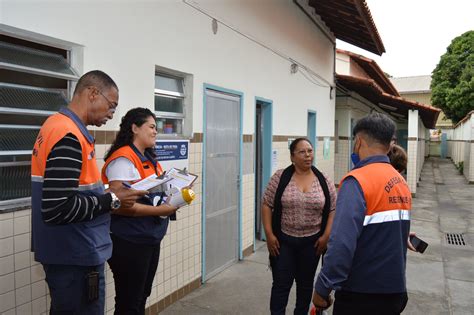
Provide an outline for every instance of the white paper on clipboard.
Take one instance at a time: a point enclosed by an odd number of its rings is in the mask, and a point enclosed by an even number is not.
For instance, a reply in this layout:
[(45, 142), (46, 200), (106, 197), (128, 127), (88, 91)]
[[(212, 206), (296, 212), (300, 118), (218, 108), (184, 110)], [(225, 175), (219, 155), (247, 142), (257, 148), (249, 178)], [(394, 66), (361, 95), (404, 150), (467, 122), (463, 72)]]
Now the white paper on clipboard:
[(149, 176), (138, 182), (135, 183), (130, 187), (136, 190), (143, 190), (148, 191), (151, 193), (158, 191), (164, 190), (161, 186), (165, 183), (166, 183), (172, 180), (173, 179), (169, 177), (159, 178), (157, 175), (153, 174)]
[(174, 168), (172, 168), (166, 173), (166, 177), (170, 178), (171, 180), (167, 182), (167, 185), (170, 185), (175, 187), (179, 189), (180, 190), (185, 187), (191, 186), (194, 183), (198, 176), (194, 174), (181, 170)]

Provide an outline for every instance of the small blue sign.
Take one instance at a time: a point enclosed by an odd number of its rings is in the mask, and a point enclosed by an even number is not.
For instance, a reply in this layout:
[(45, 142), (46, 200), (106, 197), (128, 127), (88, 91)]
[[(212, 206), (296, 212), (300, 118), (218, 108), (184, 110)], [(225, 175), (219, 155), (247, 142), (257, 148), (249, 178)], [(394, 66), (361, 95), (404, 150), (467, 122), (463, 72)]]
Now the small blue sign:
[(188, 159), (188, 147), (189, 141), (156, 141), (155, 152), (157, 156), (157, 160), (160, 161), (179, 160)]

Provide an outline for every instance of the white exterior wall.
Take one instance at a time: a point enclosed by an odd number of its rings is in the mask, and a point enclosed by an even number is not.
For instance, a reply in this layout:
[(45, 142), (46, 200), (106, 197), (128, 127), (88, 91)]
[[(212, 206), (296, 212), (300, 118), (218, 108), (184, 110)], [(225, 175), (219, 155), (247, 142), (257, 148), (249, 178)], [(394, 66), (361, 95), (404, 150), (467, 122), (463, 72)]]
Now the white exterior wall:
[(469, 118), (465, 122), (463, 128), (463, 134), (462, 136), (464, 141), (464, 145), (463, 168), (464, 168), (463, 173), (466, 178), (469, 182), (474, 182), (474, 123), (474, 115), (471, 114)]
[(470, 142), (469, 167), (469, 175), (468, 180), (470, 183), (474, 183), (474, 115), (472, 114), (471, 113), (470, 120)]
[[(254, 130), (254, 96), (263, 96), (273, 100), (273, 134), (302, 135), (306, 133), (306, 124), (301, 124), (301, 119), (306, 117), (307, 109), (317, 110), (317, 136), (333, 136), (333, 121), (326, 118), (334, 116), (334, 100), (329, 99), (329, 89), (316, 86), (308, 81), (300, 74), (290, 74), (288, 62), (266, 49), (219, 24), (217, 35), (212, 34), (210, 19), (183, 3), (162, 3), (158, 5), (144, 2), (138, 6), (126, 3), (112, 10), (124, 10), (128, 7), (134, 9), (138, 17), (128, 17), (127, 22), (138, 22), (131, 28), (122, 21), (103, 25), (105, 33), (108, 29), (121, 33), (122, 42), (106, 41), (102, 36), (90, 37), (91, 30), (83, 27), (95, 22), (94, 16), (87, 19), (89, 9), (81, 9), (78, 4), (62, 5), (54, 2), (53, 13), (48, 5), (29, 6), (29, 10), (22, 10), (23, 5), (5, 1), (4, 19), (7, 24), (85, 45), (83, 71), (98, 67), (110, 73), (120, 87), (120, 103), (152, 107), (153, 97), (154, 64), (194, 75), (194, 89), (193, 94), (194, 114), (193, 118), (194, 132), (202, 132), (202, 83), (209, 83), (244, 92), (244, 134), (252, 134)], [(203, 8), (235, 26), (239, 30), (246, 32), (270, 46), (305, 64), (332, 83), (333, 59), (333, 49), (330, 43), (303, 14), (293, 4), (286, 1), (275, 2), (270, 15), (266, 4), (243, 1), (227, 1), (223, 4), (213, 1), (198, 1)], [(131, 106), (119, 106), (116, 116), (104, 129), (117, 130), (120, 118)], [(58, 29), (55, 23), (36, 23), (39, 16), (46, 18), (51, 17), (72, 27)], [(65, 18), (72, 9), (78, 9), (77, 16), (81, 16), (80, 26), (69, 18)], [(99, 3), (93, 14), (100, 15), (109, 9), (109, 5)], [(285, 19), (285, 29), (277, 29), (274, 22), (276, 18)], [(157, 41), (149, 40), (156, 36), (152, 29), (173, 31), (159, 31)], [(163, 43), (171, 43), (172, 47), (164, 47)], [(144, 34), (141, 41), (136, 33)], [(132, 40), (129, 48), (124, 42)], [(130, 71), (132, 67), (141, 68)]]
[[(334, 100), (329, 100), (329, 87), (319, 87), (311, 83), (299, 73), (290, 74), (290, 62), (219, 23), (217, 34), (213, 34), (209, 17), (180, 1), (123, 1), (112, 5), (105, 1), (94, 2), (92, 11), (87, 0), (71, 2), (41, 1), (31, 2), (4, 0), (1, 19), (4, 24), (71, 42), (84, 46), (83, 72), (97, 68), (105, 71), (115, 80), (120, 90), (120, 104), (113, 119), (104, 129), (117, 130), (121, 118), (131, 107), (142, 106), (153, 107), (154, 70), (156, 65), (194, 75), (193, 108), (194, 113), (193, 126), (194, 132), (203, 132), (202, 117), (203, 82), (239, 91), (244, 92), (244, 134), (251, 134), (254, 130), (255, 95), (273, 100), (274, 134), (306, 134), (306, 125), (301, 123), (301, 117), (305, 117), (308, 109), (318, 110), (317, 135), (333, 136), (333, 120), (326, 117), (334, 117)], [(304, 64), (329, 81), (333, 82), (334, 53), (332, 44), (293, 2), (282, 0), (271, 1), (271, 11), (268, 2), (262, 1), (232, 0), (226, 1), (200, 0), (195, 2), (208, 12), (268, 46)], [(123, 12), (132, 12), (126, 16)]]
[(454, 163), (454, 164), (459, 165), (459, 163), (463, 163), (463, 173), (465, 178), (470, 182), (474, 182), (474, 115), (471, 113), (467, 119), (454, 128), (452, 132), (452, 136), (449, 142), (448, 151), (449, 149), (449, 155)]
[(350, 65), (351, 65), (350, 59), (351, 59), (349, 55), (340, 53), (336, 53), (336, 67), (337, 71), (336, 72), (341, 75), (351, 75), (351, 69)]
[(424, 164), (426, 153), (427, 144), (426, 140), (426, 130), (427, 130), (423, 124), (423, 123), (420, 117), (419, 119), (418, 126), (418, 149), (417, 162), (418, 160), (417, 167), (417, 184), (420, 180), (421, 172)]
[[(329, 142), (329, 153), (327, 158), (324, 157), (324, 140), (318, 139), (317, 144), (315, 155), (316, 164), (317, 168), (330, 178), (330, 179), (334, 181), (335, 171), (334, 173), (335, 153), (335, 142), (332, 138)], [(337, 184), (337, 182), (334, 183)]]
[(428, 157), (430, 152), (429, 153), (430, 139), (430, 130), (426, 128), (424, 128), (424, 140), (425, 138), (424, 145), (424, 157), (426, 158)]
[(460, 124), (460, 125), (456, 127), (453, 131), (452, 145), (451, 150), (451, 157), (454, 163), (458, 164), (461, 159), (461, 151), (463, 148), (462, 144), (461, 146), (462, 136), (462, 131), (464, 124)]
[[(255, 134), (255, 96), (273, 100), (273, 135), (306, 135), (307, 110), (317, 111), (317, 137), (334, 137), (335, 100), (329, 97), (329, 87), (320, 87), (308, 81), (300, 72), (290, 74), (291, 62), (219, 23), (217, 34), (212, 34), (212, 18), (181, 1), (123, 1), (119, 2), (89, 1), (60, 2), (51, 0), (27, 1), (4, 0), (1, 5), (0, 20), (10, 31), (27, 33), (34, 40), (41, 40), (48, 44), (59, 42), (73, 49), (73, 65), (81, 74), (93, 69), (103, 70), (115, 80), (120, 90), (119, 106), (113, 120), (99, 130), (118, 130), (120, 119), (129, 109), (139, 106), (153, 109), (155, 65), (193, 75), (193, 90), (189, 92), (193, 106), (193, 133), (203, 133), (203, 83), (243, 92), (243, 134)], [(224, 1), (196, 0), (201, 9), (221, 22), (225, 22), (274, 50), (300, 62), (333, 84), (334, 45), (292, 1), (282, 0), (267, 1), (233, 0)], [(32, 259), (25, 239), (29, 239), (30, 209), (13, 213), (0, 213), (0, 312), (28, 314), (46, 313), (49, 303), (42, 267)], [(170, 224), (168, 232), (162, 243), (162, 252), (158, 270), (147, 306), (156, 303), (187, 284), (201, 277), (202, 246), (201, 203), (201, 181), (194, 185), (198, 196), (194, 204), (178, 214), (178, 221)], [(242, 181), (242, 249), (252, 246), (254, 241), (254, 174), (246, 174)], [(202, 143), (191, 143), (189, 153), (190, 171), (202, 176)], [(330, 160), (322, 159), (322, 141), (318, 141), (317, 151), (318, 167), (330, 176), (334, 176), (334, 143), (332, 140)], [(106, 312), (112, 314), (114, 291), (111, 271), (107, 270)], [(289, 164), (288, 143), (274, 143), (274, 149), (279, 150), (278, 166), (283, 167)], [(97, 146), (98, 157), (102, 156), (108, 146)]]
[(350, 140), (352, 136), (351, 123), (351, 109), (347, 104), (351, 102), (349, 97), (337, 97), (336, 104), (336, 120), (338, 120), (338, 151), (335, 155), (334, 178), (335, 183), (338, 184), (345, 174), (349, 172), (350, 168), (349, 159), (351, 152), (352, 154), (351, 142)]
[(468, 118), (452, 130), (452, 137), (447, 136), (449, 140), (448, 153), (452, 160), (457, 166), (461, 163), (463, 164), (463, 173), (466, 179), (470, 182), (474, 182), (474, 114), (470, 113)]

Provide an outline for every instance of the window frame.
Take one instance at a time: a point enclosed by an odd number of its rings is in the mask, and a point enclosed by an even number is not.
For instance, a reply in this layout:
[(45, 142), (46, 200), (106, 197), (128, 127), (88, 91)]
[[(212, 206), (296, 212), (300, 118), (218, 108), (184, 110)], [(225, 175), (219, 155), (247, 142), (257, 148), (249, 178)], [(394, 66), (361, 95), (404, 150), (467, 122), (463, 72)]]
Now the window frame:
[(181, 133), (174, 133), (168, 134), (160, 133), (157, 135), (157, 139), (188, 139), (192, 138), (192, 93), (193, 83), (192, 85), (193, 75), (158, 66), (155, 66), (154, 81), (157, 76), (165, 77), (179, 80), (182, 87), (183, 93), (157, 88), (155, 86), (153, 95), (175, 99), (181, 99), (182, 101), (183, 108), (181, 113), (162, 111), (156, 110), (156, 105), (154, 101), (153, 105), (154, 111), (157, 119), (166, 119), (181, 120)]
[[(81, 61), (77, 61), (73, 62), (72, 57), (80, 59), (82, 56), (82, 48), (77, 45), (38, 34), (28, 32), (24, 30), (9, 27), (4, 30), (0, 31), (0, 35), (5, 35), (14, 39), (18, 39), (33, 44), (40, 44), (52, 48), (63, 50), (65, 54), (63, 57), (68, 64), (71, 71), (74, 75), (19, 65), (12, 63), (0, 62), (0, 69), (13, 71), (27, 75), (29, 74), (58, 79), (66, 81), (66, 88), (62, 89), (34, 86), (27, 84), (20, 84), (1, 81), (4, 86), (20, 87), (42, 91), (62, 92), (67, 104), (70, 100), (72, 95), (72, 90), (79, 77), (76, 67), (82, 65)], [(31, 166), (31, 160), (27, 160), (15, 161), (16, 157), (31, 155), (33, 147), (29, 150), (12, 150), (6, 151), (0, 150), (0, 156), (8, 156), (12, 157), (12, 161), (0, 161), (0, 167)], [(0, 213), (15, 211), (25, 209), (31, 207), (31, 195), (29, 196), (4, 200), (0, 200)], [(30, 116), (35, 117), (47, 117), (57, 112), (55, 111), (0, 106), (0, 114), (13, 114)], [(36, 124), (31, 125), (14, 123), (16, 124), (1, 123), (0, 128), (7, 129), (35, 129), (40, 130), (41, 126)], [(16, 43), (16, 45), (28, 48), (29, 46)], [(45, 54), (52, 54), (45, 50)], [(10, 43), (7, 39), (6, 43)]]
[[(9, 63), (0, 61), (0, 69), (12, 70), (13, 71), (26, 73), (62, 79), (67, 80), (77, 80), (77, 73), (72, 67), (69, 59), (70, 55), (69, 50), (60, 48), (65, 51), (67, 57), (62, 56), (70, 66), (70, 69), (73, 75), (59, 72), (51, 71), (43, 69), (20, 65), (13, 63)], [(36, 48), (27, 47), (18, 43), (12, 43), (6, 42), (7, 44), (17, 46), (24, 50), (35, 50), (45, 56), (49, 55), (60, 56), (59, 54), (50, 52)], [(28, 42), (35, 43), (35, 41), (31, 40), (27, 40)], [(44, 45), (48, 46), (55, 47), (53, 45)], [(13, 36), (9, 35), (9, 37), (15, 37), (17, 36)], [(18, 37), (17, 38), (22, 39)]]

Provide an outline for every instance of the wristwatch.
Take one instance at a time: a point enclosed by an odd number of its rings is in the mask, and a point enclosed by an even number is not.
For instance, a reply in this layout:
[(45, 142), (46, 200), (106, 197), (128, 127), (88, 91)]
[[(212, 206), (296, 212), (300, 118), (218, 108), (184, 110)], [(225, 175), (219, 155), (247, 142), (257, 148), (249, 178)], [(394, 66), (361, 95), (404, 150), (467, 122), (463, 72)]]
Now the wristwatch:
[(120, 208), (121, 204), (121, 202), (119, 198), (112, 192), (110, 192), (112, 199), (111, 204), (111, 208), (112, 210), (116, 210), (116, 209)]

